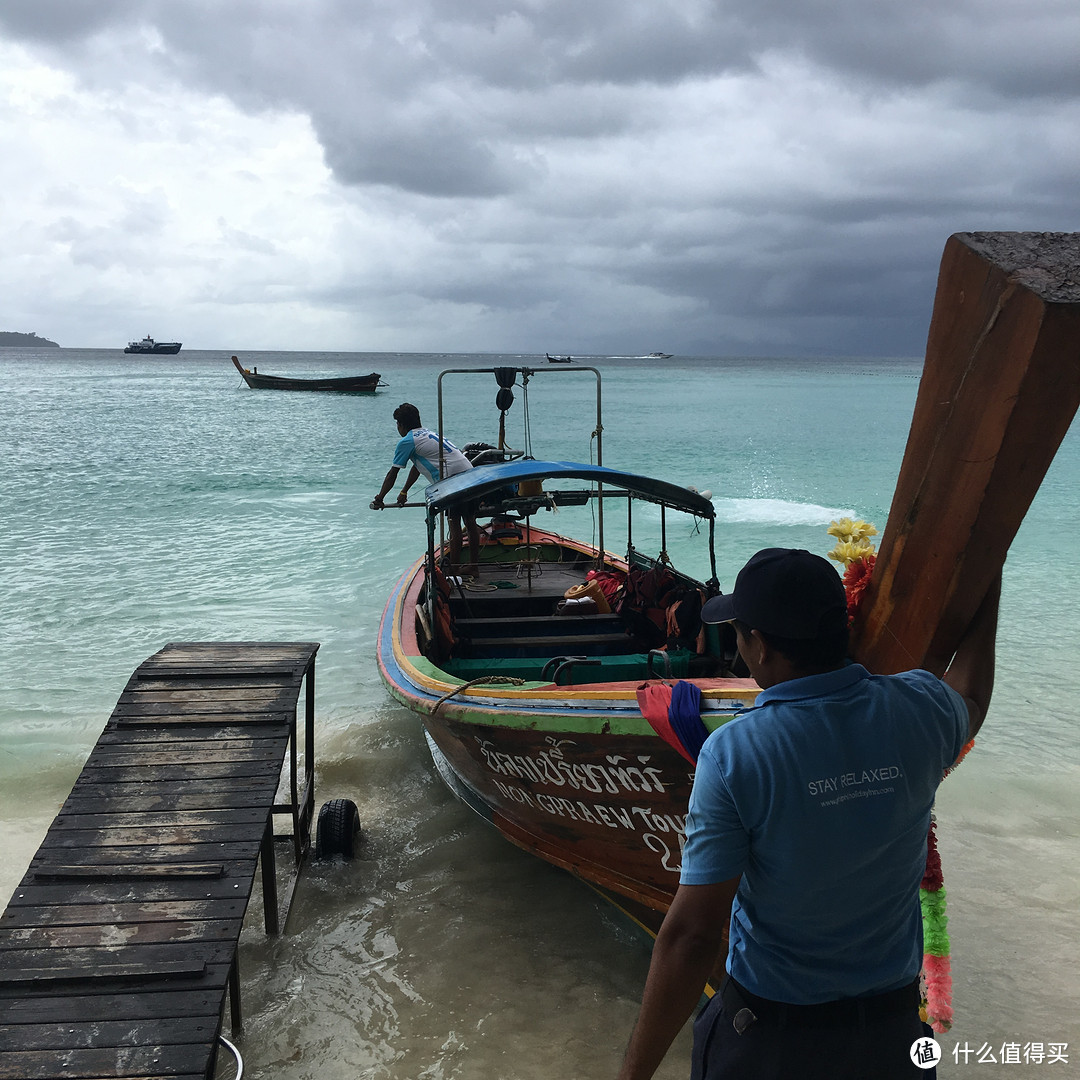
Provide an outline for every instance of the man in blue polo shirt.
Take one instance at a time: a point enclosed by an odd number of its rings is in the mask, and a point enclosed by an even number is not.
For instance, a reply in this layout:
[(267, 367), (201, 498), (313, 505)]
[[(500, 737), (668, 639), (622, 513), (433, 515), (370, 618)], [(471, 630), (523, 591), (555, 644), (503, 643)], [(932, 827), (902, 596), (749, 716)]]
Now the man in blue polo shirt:
[(918, 890), (924, 870), (931, 808), (941, 777), (980, 727), (992, 694), (999, 578), (970, 625), (943, 680), (924, 670), (877, 677), (847, 660), (847, 602), (839, 575), (826, 560), (805, 551), (773, 548), (758, 552), (739, 573), (733, 593), (711, 599), (701, 611), (704, 622), (733, 622), (741, 656), (762, 689), (754, 708), (712, 733), (700, 752), (687, 821), (680, 885), (657, 939), (639, 1016), (619, 1080), (650, 1078), (693, 1008), (719, 957), (725, 925), (730, 927), (724, 985), (695, 1022), (693, 1080), (851, 1080), (933, 1076), (912, 1061), (911, 1047), (929, 1032), (918, 1017), (922, 932)]

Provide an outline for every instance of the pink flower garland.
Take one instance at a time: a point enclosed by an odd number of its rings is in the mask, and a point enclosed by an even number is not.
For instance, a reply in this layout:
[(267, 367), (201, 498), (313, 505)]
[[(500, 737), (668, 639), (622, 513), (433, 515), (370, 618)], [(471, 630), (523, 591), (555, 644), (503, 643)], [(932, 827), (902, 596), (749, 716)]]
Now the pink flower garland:
[[(927, 855), (926, 866), (920, 889), (920, 902), (923, 923), (924, 953), (921, 979), (923, 986), (922, 1018), (938, 1033), (947, 1032), (951, 1027), (953, 1017), (950, 945), (947, 929), (946, 900), (940, 856), (937, 848), (936, 821), (932, 815), (927, 840)], [(870, 581), (876, 556), (870, 554), (854, 560), (846, 567), (843, 579), (848, 605), (849, 618), (853, 619)], [(953, 765), (945, 770), (943, 779), (960, 763), (973, 746), (973, 741), (968, 741)]]

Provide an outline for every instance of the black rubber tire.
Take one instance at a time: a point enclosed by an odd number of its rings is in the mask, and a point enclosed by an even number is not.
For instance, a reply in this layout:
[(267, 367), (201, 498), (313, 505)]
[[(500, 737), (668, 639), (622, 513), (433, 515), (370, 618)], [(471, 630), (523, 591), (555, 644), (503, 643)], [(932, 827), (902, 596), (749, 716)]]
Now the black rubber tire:
[(352, 859), (358, 849), (361, 838), (361, 830), (358, 809), (350, 799), (334, 799), (326, 802), (321, 808), (318, 815), (316, 833), (316, 859), (340, 855), (347, 859)]

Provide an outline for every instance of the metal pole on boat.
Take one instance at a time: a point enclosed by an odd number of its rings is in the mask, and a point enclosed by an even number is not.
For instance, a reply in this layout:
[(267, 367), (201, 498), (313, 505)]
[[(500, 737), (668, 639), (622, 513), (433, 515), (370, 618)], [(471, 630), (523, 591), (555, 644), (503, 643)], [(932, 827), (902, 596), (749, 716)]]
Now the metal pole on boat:
[(716, 565), (715, 546), (714, 542), (715, 538), (715, 516), (709, 519), (709, 550), (711, 574), (711, 581), (718, 583)]
[[(602, 434), (601, 375), (598, 369), (593, 368), (596, 380), (596, 427), (594, 432), (597, 442), (597, 466), (603, 466), (602, 451)], [(603, 491), (603, 485), (598, 483), (598, 569), (602, 568), (605, 548), (604, 544)]]
[(435, 578), (436, 559), (435, 554), (435, 527), (434, 516), (429, 509), (426, 520), (428, 539), (425, 578), (426, 590), (425, 603), (428, 613), (429, 625), (434, 635), (436, 624), (436, 594), (437, 588)]

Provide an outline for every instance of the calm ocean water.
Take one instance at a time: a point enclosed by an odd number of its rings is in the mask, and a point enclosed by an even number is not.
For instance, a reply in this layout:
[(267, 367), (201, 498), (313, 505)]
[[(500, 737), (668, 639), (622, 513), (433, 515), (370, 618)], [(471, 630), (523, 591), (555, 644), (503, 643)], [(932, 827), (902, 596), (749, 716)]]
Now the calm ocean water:
[[(441, 369), (531, 363), (541, 370), (527, 388), (535, 456), (590, 460), (596, 391), (586, 373), (551, 373), (541, 357), (390, 354), (246, 353), (240, 359), (268, 374), (382, 374), (389, 387), (374, 396), (266, 393), (244, 389), (225, 352), (141, 359), (110, 350), (0, 350), (0, 566), (0, 814), (7, 837), (0, 856), (0, 902), (6, 903), (137, 664), (170, 640), (318, 640), (317, 801), (346, 796), (357, 802), (369, 838), (362, 860), (306, 869), (289, 935), (267, 942), (255, 898), (241, 947), (247, 1075), (320, 1080), (601, 1077), (613, 1076), (635, 1015), (649, 948), (582, 885), (511, 847), (447, 794), (430, 763), (417, 720), (390, 701), (377, 676), (374, 642), (385, 596), (423, 539), (419, 511), (370, 512), (396, 438), (391, 410), (407, 399), (435, 426), (437, 374)], [(1080, 963), (1080, 756), (1076, 734), (1080, 685), (1080, 544), (1080, 436), (1073, 426), (1014, 545), (1006, 567), (995, 703), (976, 748), (939, 796), (940, 833), (954, 954), (956, 1023), (943, 1042), (941, 1075), (1074, 1076), (1080, 1063), (1077, 979)], [(883, 528), (918, 386), (917, 360), (591, 359), (603, 374), (604, 463), (711, 490), (718, 512), (719, 569), (724, 585), (752, 552), (771, 543), (829, 551), (829, 519), (853, 513)], [(458, 443), (497, 437), (494, 379), (464, 375), (446, 383), (446, 433)], [(1069, 1063), (1005, 1064), (1018, 1046), (1067, 1042)], [(684, 1032), (659, 1076), (686, 1076), (689, 1039)], [(507, 420), (511, 444), (522, 445), (522, 393)], [(669, 549), (690, 554), (692, 537), (668, 532)]]

